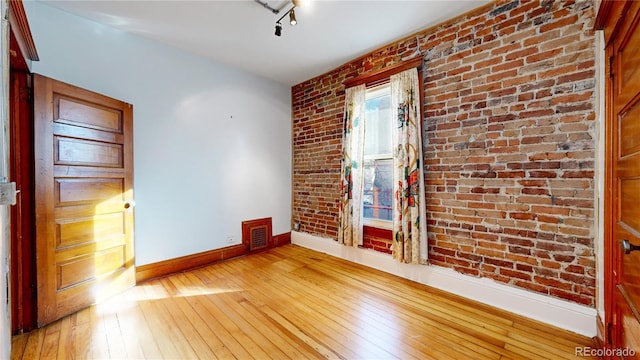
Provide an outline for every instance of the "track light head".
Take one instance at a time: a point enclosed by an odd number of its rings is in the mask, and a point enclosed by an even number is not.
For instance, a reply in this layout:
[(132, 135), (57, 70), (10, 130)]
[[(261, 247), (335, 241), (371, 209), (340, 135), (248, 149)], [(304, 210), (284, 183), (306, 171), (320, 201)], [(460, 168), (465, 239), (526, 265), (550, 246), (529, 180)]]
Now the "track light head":
[[(281, 36), (282, 30), (282, 25), (281, 21), (288, 15), (289, 15), (290, 26), (295, 26), (297, 23), (296, 15), (294, 10), (299, 3), (299, 0), (290, 0), (293, 6), (287, 11), (276, 21), (275, 30), (275, 36)], [(266, 4), (259, 0), (254, 0), (267, 8), (271, 8)], [(282, 9), (284, 9), (284, 6), (276, 12), (277, 13)]]
[(298, 23), (297, 22), (295, 15), (294, 9), (292, 8), (289, 13), (290, 23), (290, 25), (294, 26)]

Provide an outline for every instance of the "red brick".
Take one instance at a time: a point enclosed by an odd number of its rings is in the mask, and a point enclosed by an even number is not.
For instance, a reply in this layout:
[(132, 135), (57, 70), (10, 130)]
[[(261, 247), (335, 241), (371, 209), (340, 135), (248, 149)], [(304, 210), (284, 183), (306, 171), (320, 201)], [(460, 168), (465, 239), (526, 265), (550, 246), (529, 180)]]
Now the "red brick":
[(553, 288), (561, 289), (566, 290), (570, 290), (572, 287), (571, 283), (564, 282), (556, 279), (552, 279), (539, 276), (534, 276), (533, 280), (534, 280), (535, 283)]
[(506, 61), (510, 61), (516, 59), (521, 59), (531, 55), (536, 54), (538, 53), (538, 49), (537, 46), (531, 46), (524, 49), (517, 51), (509, 53), (505, 55), (505, 59)]
[(502, 58), (500, 57), (492, 57), (487, 60), (481, 61), (474, 64), (474, 69), (476, 70), (484, 68), (493, 66), (502, 62)]
[(578, 14), (556, 21), (552, 23), (546, 24), (540, 27), (540, 32), (542, 33), (558, 28), (576, 23), (578, 20)]
[(530, 281), (532, 277), (531, 274), (525, 273), (526, 272), (517, 271), (501, 268), (500, 267), (499, 272), (500, 274), (513, 279), (519, 279), (527, 281)]
[(531, 283), (526, 281), (522, 281), (520, 280), (515, 282), (515, 285), (522, 288), (536, 292), (546, 294), (548, 293), (548, 288), (545, 286), (540, 285)]
[(549, 290), (550, 295), (551, 295), (570, 301), (585, 305), (593, 305), (593, 296), (585, 296), (569, 291), (564, 291), (557, 289), (553, 288)]

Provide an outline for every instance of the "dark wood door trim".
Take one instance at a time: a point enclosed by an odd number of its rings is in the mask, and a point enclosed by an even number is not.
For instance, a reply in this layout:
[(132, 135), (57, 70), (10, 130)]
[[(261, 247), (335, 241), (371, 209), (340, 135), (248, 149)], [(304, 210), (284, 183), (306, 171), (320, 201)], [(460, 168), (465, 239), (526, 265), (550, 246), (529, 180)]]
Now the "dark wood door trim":
[(33, 149), (33, 111), (31, 77), (28, 61), (39, 61), (38, 55), (28, 22), (22, 0), (11, 0), (7, 3), (10, 28), (9, 58), (10, 66), (9, 105), (9, 134), (10, 140), (9, 165), (10, 181), (15, 181), (19, 191), (16, 204), (10, 208), (11, 226), (9, 276), (11, 320), (11, 329), (13, 334), (32, 330), (36, 325), (35, 257), (34, 234), (34, 199), (33, 166), (34, 162)]
[(28, 72), (11, 70), (10, 79), (10, 137), (12, 145), (10, 156), (10, 181), (16, 182), (16, 186), (20, 191), (17, 196), (16, 205), (11, 207), (11, 254), (10, 271), (12, 330), (14, 334), (31, 330), (36, 326), (35, 259), (34, 232), (34, 180), (33, 165), (34, 161), (33, 148), (33, 108), (32, 99), (31, 76)]
[(619, 348), (623, 343), (623, 328), (621, 315), (623, 311), (617, 302), (622, 301), (620, 293), (617, 287), (623, 278), (622, 253), (619, 242), (616, 238), (621, 209), (618, 205), (620, 195), (620, 187), (618, 183), (618, 173), (620, 169), (617, 168), (620, 140), (618, 133), (618, 113), (620, 104), (616, 103), (617, 98), (630, 96), (624, 94), (621, 79), (623, 75), (617, 57), (622, 56), (616, 52), (620, 44), (628, 40), (628, 34), (624, 33), (631, 27), (629, 22), (638, 12), (637, 2), (621, 2), (610, 0), (604, 0), (601, 4), (596, 21), (595, 29), (604, 31), (605, 45), (605, 86), (605, 142), (604, 147), (605, 153), (604, 200), (604, 239), (603, 243), (604, 259), (604, 304), (605, 314), (601, 330), (601, 340), (606, 347)]
[[(603, 241), (604, 261), (604, 303), (605, 307), (604, 326), (605, 329), (603, 342), (608, 345), (612, 344), (611, 333), (611, 325), (613, 322), (613, 300), (615, 279), (613, 277), (613, 272), (615, 262), (613, 249), (615, 209), (613, 196), (614, 170), (612, 165), (614, 161), (615, 145), (616, 138), (613, 133), (611, 121), (613, 115), (612, 102), (612, 98), (608, 95), (605, 99), (605, 161), (604, 194), (604, 237)], [(607, 89), (612, 86), (612, 79), (607, 75)], [(612, 50), (607, 47), (606, 54), (607, 59), (611, 57)], [(607, 74), (611, 71), (609, 62), (606, 62)], [(608, 94), (610, 89), (605, 92)]]
[[(614, 170), (612, 165), (614, 161), (615, 141), (611, 121), (613, 117), (612, 88), (613, 84), (611, 64), (609, 60), (613, 55), (612, 47), (608, 46), (605, 50), (605, 106), (605, 121), (604, 150), (605, 154), (604, 194), (603, 204), (604, 210), (604, 237), (603, 241), (604, 263), (604, 317), (600, 328), (604, 330), (599, 341), (608, 346), (612, 345), (611, 332), (613, 320), (613, 300), (615, 279), (613, 279), (614, 259), (612, 250), (614, 213), (615, 209), (613, 197)], [(617, 29), (618, 19), (622, 11), (621, 7), (614, 7), (614, 1), (605, 0), (600, 4), (594, 28), (604, 31), (605, 44), (609, 43)]]
[(22, 0), (9, 0), (9, 20), (11, 31), (15, 38), (18, 49), (12, 49), (15, 51), (19, 50), (20, 54), (23, 58), (23, 61), (27, 59), (38, 62), (39, 58), (36, 48), (30, 29)]

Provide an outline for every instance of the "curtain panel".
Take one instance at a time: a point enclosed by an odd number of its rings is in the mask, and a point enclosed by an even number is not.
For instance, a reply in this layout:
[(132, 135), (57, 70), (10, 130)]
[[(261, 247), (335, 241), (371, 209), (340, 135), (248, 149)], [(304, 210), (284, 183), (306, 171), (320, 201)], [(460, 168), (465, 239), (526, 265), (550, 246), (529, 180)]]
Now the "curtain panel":
[(392, 118), (396, 122), (394, 128), (394, 180), (393, 229), (392, 250), (394, 259), (407, 263), (426, 263), (427, 257), (426, 220), (422, 149), (419, 78), (417, 69), (413, 68), (390, 76)]
[(365, 99), (366, 87), (364, 84), (345, 89), (345, 110), (341, 175), (339, 215), (338, 234), (338, 242), (345, 245), (356, 247), (363, 244), (362, 209), (363, 165)]

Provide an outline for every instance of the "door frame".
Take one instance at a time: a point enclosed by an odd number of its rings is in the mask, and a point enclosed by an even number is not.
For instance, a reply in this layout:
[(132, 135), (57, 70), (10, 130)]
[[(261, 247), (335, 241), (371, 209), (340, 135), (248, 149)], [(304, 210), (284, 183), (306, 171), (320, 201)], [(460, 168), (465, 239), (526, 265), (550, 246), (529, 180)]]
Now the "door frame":
[(16, 188), (20, 190), (16, 198), (16, 205), (11, 207), (11, 258), (10, 262), (11, 282), (11, 329), (14, 334), (28, 331), (36, 327), (36, 266), (34, 228), (35, 223), (34, 214), (34, 177), (33, 166), (34, 162), (33, 151), (33, 105), (31, 101), (32, 95), (30, 84), (31, 76), (28, 72), (11, 70), (10, 105), (10, 139), (12, 146), (10, 157), (10, 181), (16, 182)]
[[(17, 181), (16, 185), (20, 192), (17, 197), (20, 205), (11, 207), (10, 221), (12, 228), (9, 239), (11, 256), (9, 260), (9, 288), (10, 318), (8, 323), (13, 334), (33, 329), (36, 325), (35, 262), (34, 234), (33, 171), (33, 134), (29, 132), (33, 122), (31, 97), (28, 88), (30, 84), (30, 66), (32, 61), (38, 61), (39, 58), (30, 29), (22, 0), (9, 0), (9, 19), (10, 35), (9, 50), (10, 76), (12, 80), (9, 102), (9, 154), (6, 155), (11, 166), (10, 181)], [(19, 170), (16, 164), (22, 164)]]
[(617, 258), (622, 255), (614, 236), (618, 211), (615, 201), (617, 194), (614, 168), (616, 149), (618, 145), (618, 138), (614, 128), (615, 116), (613, 106), (614, 76), (616, 71), (612, 67), (612, 61), (614, 56), (611, 42), (618, 33), (623, 17), (632, 3), (626, 2), (618, 3), (614, 0), (603, 0), (600, 5), (594, 26), (594, 30), (602, 30), (604, 34), (605, 58), (604, 126), (604, 196), (603, 201), (604, 217), (603, 221), (604, 233), (603, 245), (604, 259), (603, 269), (604, 283), (604, 315), (602, 333), (598, 332), (598, 340), (606, 347), (612, 347), (620, 341), (620, 328), (614, 327), (614, 317), (617, 311), (615, 301), (617, 280), (614, 274), (619, 273), (620, 269), (615, 268), (620, 264)]

